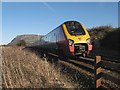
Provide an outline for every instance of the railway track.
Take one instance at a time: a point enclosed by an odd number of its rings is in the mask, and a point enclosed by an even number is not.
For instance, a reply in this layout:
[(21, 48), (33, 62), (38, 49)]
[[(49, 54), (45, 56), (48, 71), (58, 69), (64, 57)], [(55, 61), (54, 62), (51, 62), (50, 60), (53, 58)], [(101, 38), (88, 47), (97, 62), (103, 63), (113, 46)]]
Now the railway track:
[[(69, 76), (72, 76), (75, 80), (79, 82), (79, 85), (81, 85), (81, 81), (85, 89), (86, 87), (88, 88), (95, 87), (93, 86), (94, 82), (94, 67), (95, 63), (94, 60), (96, 59), (89, 57), (80, 57), (76, 59), (70, 58), (67, 60), (60, 59), (59, 56), (51, 53), (47, 53), (46, 57), (45, 58), (50, 62), (53, 64), (55, 64), (56, 67), (60, 66), (62, 74), (63, 73), (69, 74)], [(120, 88), (120, 81), (119, 76), (120, 78), (120, 72), (119, 67), (120, 69), (120, 65), (119, 61), (115, 60), (116, 61), (107, 59), (102, 58), (101, 66), (102, 68), (102, 85), (107, 88)], [(81, 78), (85, 78), (83, 79), (81, 80)], [(76, 73), (76, 75), (73, 74)], [(76, 78), (77, 76), (77, 80)], [(64, 71), (66, 72), (63, 72)]]
[[(106, 61), (115, 62), (116, 63), (120, 63), (120, 57), (114, 57), (110, 56), (112, 57), (105, 55), (101, 55), (103, 60)], [(95, 53), (91, 53), (89, 56), (89, 58), (95, 59), (94, 58), (94, 57), (96, 54)]]
[[(94, 79), (93, 81), (94, 77), (94, 63), (95, 65), (94, 60), (93, 58), (86, 57), (88, 58), (84, 57), (80, 57), (76, 59), (72, 59), (70, 58), (67, 60), (61, 60), (60, 61), (59, 56), (55, 55), (50, 53), (51, 56), (56, 57), (56, 59), (59, 59), (58, 63), (59, 61), (59, 65), (60, 64), (65, 67), (65, 66), (71, 68), (71, 70), (74, 70), (81, 74), (82, 74), (86, 75), (83, 77), (92, 78), (87, 80), (91, 80), (87, 82), (89, 82), (90, 85), (91, 83), (94, 84)], [(120, 68), (120, 63), (119, 63), (115, 61), (110, 61), (102, 60), (101, 66), (102, 68), (102, 79), (103, 79), (102, 81), (103, 87), (110, 88), (116, 88), (120, 87), (119, 82), (120, 84), (120, 80), (119, 78), (120, 76), (119, 71), (120, 73), (119, 66)], [(83, 83), (85, 79), (86, 80), (85, 78), (83, 81)], [(89, 85), (88, 85), (89, 87), (91, 86)]]

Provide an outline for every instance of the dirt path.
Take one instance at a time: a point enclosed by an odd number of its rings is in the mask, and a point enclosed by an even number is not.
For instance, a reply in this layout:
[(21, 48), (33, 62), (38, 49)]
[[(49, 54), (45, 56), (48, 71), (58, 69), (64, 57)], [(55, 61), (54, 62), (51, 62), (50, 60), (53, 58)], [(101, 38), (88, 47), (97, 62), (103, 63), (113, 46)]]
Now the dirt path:
[(2, 49), (2, 57), (3, 59), (0, 59), (1, 60), (2, 60), (2, 86), (5, 88), (58, 88), (62, 87), (65, 88), (75, 88), (74, 84), (68, 79), (66, 75), (61, 74), (59, 70), (55, 69), (53, 65), (49, 64), (47, 61), (43, 60), (36, 55), (36, 54), (23, 49), (23, 47), (9, 46), (3, 46)]

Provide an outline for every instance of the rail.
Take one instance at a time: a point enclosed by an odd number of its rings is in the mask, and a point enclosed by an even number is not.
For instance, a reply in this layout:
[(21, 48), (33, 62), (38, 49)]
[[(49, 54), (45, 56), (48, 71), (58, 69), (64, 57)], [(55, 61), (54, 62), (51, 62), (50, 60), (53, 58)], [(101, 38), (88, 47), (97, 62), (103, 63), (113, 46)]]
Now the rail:
[(94, 72), (94, 77), (95, 83), (94, 83), (96, 88), (103, 87), (102, 84), (102, 79), (105, 78), (103, 79), (108, 80), (118, 85), (120, 85), (120, 81), (119, 76), (117, 77), (114, 75), (110, 75), (114, 72), (118, 74), (120, 73), (120, 63), (117, 62), (117, 63), (113, 61), (109, 60), (105, 61), (107, 60), (103, 60), (102, 61), (101, 56), (96, 56), (95, 59), (88, 58), (82, 57), (79, 58), (80, 61), (86, 63), (86, 64), (90, 64), (94, 66), (94, 69), (91, 69), (93, 68), (86, 66), (88, 65), (84, 65), (84, 67), (85, 67), (87, 68), (83, 68), (83, 65), (81, 68), (87, 70), (92, 73)]
[[(65, 62), (67, 62), (71, 64), (73, 64), (78, 67), (92, 74), (90, 75), (94, 77), (94, 87), (97, 88), (103, 88), (101, 87), (105, 88), (105, 87), (102, 83), (103, 79), (106, 80), (108, 80), (118, 85), (120, 84), (120, 80), (119, 77), (114, 76), (116, 75), (111, 75), (111, 73), (114, 72), (119, 74), (120, 70), (119, 71), (120, 65), (120, 63), (116, 63), (116, 60), (115, 62), (111, 61), (106, 61), (101, 58), (101, 56), (97, 56), (93, 59), (94, 58), (79, 57), (78, 59), (74, 60), (70, 59)], [(112, 72), (110, 72), (111, 70)]]
[[(91, 76), (94, 77), (94, 87), (97, 88), (101, 87), (105, 87), (103, 83), (104, 80), (108, 81), (106, 80), (108, 80), (113, 83), (118, 85), (119, 88), (120, 86), (120, 77), (119, 79), (120, 73), (120, 62), (116, 60), (108, 60), (110, 59), (104, 60), (104, 58), (100, 56), (95, 56), (94, 58), (92, 57), (93, 58), (89, 57), (79, 57), (79, 58), (75, 60), (75, 59), (72, 60), (71, 58), (68, 60), (64, 62), (67, 62), (76, 66), (87, 72), (91, 73)], [(59, 56), (57, 56), (50, 54), (53, 56), (59, 58)]]

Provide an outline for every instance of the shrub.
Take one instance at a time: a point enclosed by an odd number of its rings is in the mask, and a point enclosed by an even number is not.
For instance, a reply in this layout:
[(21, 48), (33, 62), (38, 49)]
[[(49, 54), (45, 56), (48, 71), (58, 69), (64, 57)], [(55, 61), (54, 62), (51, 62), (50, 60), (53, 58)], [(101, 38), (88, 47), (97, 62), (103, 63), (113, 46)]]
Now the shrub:
[(26, 46), (26, 44), (25, 40), (21, 40), (15, 45), (20, 46)]

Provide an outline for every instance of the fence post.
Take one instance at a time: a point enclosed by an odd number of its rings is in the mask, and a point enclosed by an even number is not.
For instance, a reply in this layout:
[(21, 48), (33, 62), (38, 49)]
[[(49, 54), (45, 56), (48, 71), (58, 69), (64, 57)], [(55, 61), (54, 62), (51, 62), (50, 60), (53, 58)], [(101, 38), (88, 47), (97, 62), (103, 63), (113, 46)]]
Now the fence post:
[(95, 59), (95, 77), (94, 75), (95, 79), (95, 88), (99, 88), (103, 85), (101, 85), (102, 77), (102, 70), (101, 66), (102, 62), (101, 60), (101, 56), (96, 56)]

